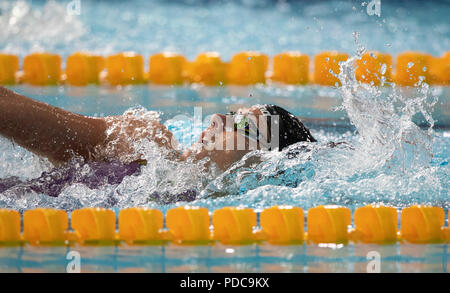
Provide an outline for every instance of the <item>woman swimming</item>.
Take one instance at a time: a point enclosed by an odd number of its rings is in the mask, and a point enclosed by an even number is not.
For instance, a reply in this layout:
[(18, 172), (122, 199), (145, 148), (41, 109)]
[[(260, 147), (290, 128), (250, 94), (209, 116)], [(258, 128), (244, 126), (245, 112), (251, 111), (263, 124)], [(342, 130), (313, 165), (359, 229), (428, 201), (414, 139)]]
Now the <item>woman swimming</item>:
[[(133, 142), (140, 140), (147, 139), (168, 150), (171, 158), (182, 161), (189, 159), (197, 161), (209, 157), (208, 164), (213, 163), (224, 172), (233, 164), (238, 161), (247, 153), (255, 149), (280, 150), (300, 141), (312, 142), (316, 141), (309, 131), (298, 118), (279, 106), (273, 105), (260, 105), (239, 109), (237, 113), (215, 114), (211, 117), (211, 124), (201, 135), (198, 142), (182, 153), (178, 152), (176, 141), (172, 134), (155, 116), (139, 117), (131, 115), (113, 116), (101, 118), (79, 115), (29, 98), (0, 86), (0, 134), (36, 154), (47, 158), (56, 166), (63, 168), (67, 172), (57, 172), (58, 181), (81, 182), (95, 189), (100, 183), (118, 184), (124, 177), (138, 172), (140, 165), (146, 163), (145, 159), (133, 146)], [(70, 164), (64, 164), (80, 157), (84, 162), (96, 166), (95, 185), (90, 179), (72, 175)], [(31, 190), (55, 196), (62, 190), (49, 184), (48, 180)], [(0, 193), (14, 185), (11, 181), (6, 183), (0, 180)], [(36, 186), (36, 180), (40, 183), (39, 179), (34, 179), (32, 186)], [(52, 178), (52, 172), (44, 175)], [(106, 176), (107, 180), (97, 180), (102, 177)]]

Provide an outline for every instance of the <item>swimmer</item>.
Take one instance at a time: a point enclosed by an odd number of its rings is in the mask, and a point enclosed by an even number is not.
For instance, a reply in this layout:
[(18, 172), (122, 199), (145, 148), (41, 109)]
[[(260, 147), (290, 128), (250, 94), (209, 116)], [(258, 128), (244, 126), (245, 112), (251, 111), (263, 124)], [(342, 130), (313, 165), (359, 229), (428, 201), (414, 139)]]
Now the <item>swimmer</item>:
[[(81, 157), (86, 162), (106, 162), (119, 160), (124, 163), (145, 163), (144, 158), (133, 150), (132, 141), (148, 139), (167, 149), (174, 155), (174, 159), (182, 161), (187, 159), (200, 160), (207, 157), (223, 171), (227, 170), (232, 164), (238, 161), (247, 153), (252, 150), (251, 145), (257, 149), (282, 150), (288, 146), (298, 142), (316, 142), (314, 138), (300, 120), (286, 110), (276, 105), (260, 105), (239, 109), (237, 113), (219, 114), (212, 115), (210, 126), (202, 132), (198, 142), (189, 149), (180, 154), (174, 147), (174, 136), (158, 119), (143, 119), (130, 115), (102, 117), (90, 117), (77, 114), (31, 99), (0, 86), (0, 134), (37, 155), (45, 157), (56, 166), (60, 166), (76, 157)], [(227, 147), (236, 145), (240, 138), (246, 145), (240, 149)], [(232, 127), (227, 127), (231, 120)]]

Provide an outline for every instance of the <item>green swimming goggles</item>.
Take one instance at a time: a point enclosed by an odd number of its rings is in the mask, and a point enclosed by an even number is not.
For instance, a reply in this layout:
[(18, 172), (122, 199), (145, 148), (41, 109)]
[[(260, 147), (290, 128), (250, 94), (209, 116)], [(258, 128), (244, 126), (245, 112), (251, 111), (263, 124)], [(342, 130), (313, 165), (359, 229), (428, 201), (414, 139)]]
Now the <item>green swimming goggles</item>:
[[(226, 114), (227, 118), (231, 116), (233, 123), (233, 129), (238, 132), (245, 137), (260, 144), (261, 146), (266, 148), (270, 150), (271, 149), (269, 141), (260, 131), (257, 125), (253, 119), (249, 118), (249, 114), (238, 114), (235, 112), (230, 112)], [(266, 119), (269, 128), (270, 122), (269, 118), (271, 115), (263, 105), (257, 105), (263, 114)], [(228, 118), (227, 119), (228, 124)]]

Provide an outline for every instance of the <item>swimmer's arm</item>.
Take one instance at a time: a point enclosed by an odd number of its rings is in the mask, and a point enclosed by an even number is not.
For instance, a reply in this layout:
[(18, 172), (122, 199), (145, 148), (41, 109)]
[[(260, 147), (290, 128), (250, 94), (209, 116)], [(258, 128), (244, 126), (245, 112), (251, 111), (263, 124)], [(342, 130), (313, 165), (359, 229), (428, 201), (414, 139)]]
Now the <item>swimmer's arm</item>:
[(106, 137), (105, 133), (107, 125), (103, 119), (83, 116), (31, 99), (0, 86), (0, 135), (10, 139), (19, 145), (37, 154), (47, 157), (51, 162), (56, 163), (67, 162), (75, 155), (81, 156), (86, 160), (91, 160), (95, 159), (95, 147), (103, 143)]

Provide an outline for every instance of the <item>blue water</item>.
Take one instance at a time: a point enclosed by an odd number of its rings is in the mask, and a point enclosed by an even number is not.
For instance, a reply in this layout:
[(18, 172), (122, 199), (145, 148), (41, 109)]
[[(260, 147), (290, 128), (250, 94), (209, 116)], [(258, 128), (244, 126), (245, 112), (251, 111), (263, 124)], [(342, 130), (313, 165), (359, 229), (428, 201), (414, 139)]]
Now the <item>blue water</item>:
[(357, 31), (361, 32), (361, 42), (371, 49), (397, 54), (407, 50), (417, 50), (439, 55), (450, 49), (450, 28), (448, 24), (450, 5), (449, 1), (381, 1), (381, 17), (368, 15), (362, 1), (357, 0), (339, 1), (278, 1), (256, 0), (228, 1), (198, 1), (194, 0), (176, 1), (148, 1), (144, 0), (124, 1), (101, 1), (81, 0), (80, 16), (67, 16), (65, 7), (70, 1), (45, 2), (37, 0), (21, 2), (31, 3), (31, 10), (27, 4), (16, 10), (13, 22), (11, 18), (13, 1), (1, 1), (0, 27), (7, 27), (0, 32), (0, 50), (6, 50), (23, 56), (34, 50), (47, 50), (56, 52), (65, 57), (77, 50), (86, 50), (106, 54), (123, 51), (135, 51), (145, 56), (162, 51), (176, 51), (184, 54), (189, 58), (193, 58), (202, 51), (218, 51), (227, 61), (234, 53), (245, 50), (258, 50), (271, 55), (287, 50), (298, 50), (308, 54), (315, 54), (324, 50), (338, 50), (350, 53), (354, 51), (352, 32)]
[(66, 256), (71, 250), (79, 253), (81, 257), (81, 272), (149, 272), (153, 273), (170, 272), (176, 273), (195, 272), (211, 273), (218, 272), (224, 273), (291, 272), (295, 273), (312, 272), (318, 273), (329, 272), (351, 272), (366, 273), (368, 264), (367, 253), (375, 251), (380, 254), (380, 270), (384, 273), (448, 272), (450, 268), (450, 258), (447, 245), (412, 245), (408, 244), (383, 246), (367, 245), (351, 245), (340, 247), (320, 247), (312, 245), (290, 246), (255, 245), (245, 246), (226, 246), (222, 245), (208, 246), (153, 246), (91, 247), (77, 246), (68, 248), (64, 247), (29, 247), (0, 248), (0, 272), (57, 272), (64, 273), (71, 259), (67, 260)]
[[(209, 115), (228, 111), (258, 103), (275, 103), (288, 109), (301, 118), (319, 142), (312, 154), (290, 160), (283, 158), (283, 154), (274, 153), (266, 154), (259, 166), (250, 171), (244, 168), (233, 175), (226, 174), (209, 174), (161, 159), (158, 154), (148, 154), (153, 163), (143, 168), (143, 174), (137, 177), (127, 177), (120, 185), (109, 185), (93, 190), (81, 184), (66, 187), (58, 198), (51, 198), (43, 194), (25, 194), (20, 198), (0, 194), (0, 201), (4, 207), (25, 209), (40, 205), (71, 210), (88, 205), (116, 208), (144, 205), (165, 210), (185, 202), (167, 205), (149, 200), (149, 195), (154, 192), (174, 194), (193, 188), (199, 192), (199, 199), (189, 204), (205, 206), (211, 209), (232, 205), (243, 205), (255, 208), (262, 208), (279, 204), (297, 205), (306, 209), (321, 204), (339, 204), (354, 208), (367, 204), (380, 202), (401, 208), (413, 204), (432, 204), (448, 209), (450, 202), (448, 193), (450, 125), (448, 113), (449, 99), (448, 88), (438, 88), (433, 91), (438, 101), (431, 111), (435, 124), (435, 129), (429, 142), (418, 139), (417, 143), (431, 143), (433, 155), (429, 156), (417, 146), (417, 150), (404, 148), (397, 140), (385, 144), (393, 148), (388, 155), (375, 153), (371, 150), (353, 151), (339, 148), (331, 149), (324, 147), (330, 141), (345, 141), (355, 145), (360, 145), (361, 136), (350, 122), (345, 111), (335, 109), (342, 104), (342, 99), (336, 89), (321, 87), (295, 87), (289, 88), (273, 86), (204, 88), (188, 87), (160, 87), (136, 86), (119, 89), (104, 87), (73, 88), (67, 87), (32, 87), (24, 85), (11, 88), (28, 96), (77, 113), (96, 116), (119, 115), (131, 107), (140, 106), (161, 112), (162, 120), (186, 148), (197, 141), (202, 128), (194, 129), (192, 120), (177, 120), (178, 115), (189, 118), (194, 117), (194, 107), (200, 107), (203, 129), (209, 125)], [(31, 179), (50, 169), (49, 163), (0, 137), (0, 148), (4, 151), (0, 158), (1, 170), (0, 177), (17, 176), (22, 179)], [(415, 114), (413, 120), (422, 127), (421, 133), (426, 133), (428, 124), (422, 114)], [(406, 100), (413, 100), (414, 91), (405, 91)], [(392, 155), (404, 151), (406, 155), (393, 159)], [(220, 184), (224, 185), (219, 194), (215, 191)], [(417, 156), (417, 151), (426, 157)], [(385, 89), (387, 94), (392, 90)], [(283, 169), (283, 175), (278, 174)]]
[[(301, 118), (319, 142), (308, 152), (288, 161), (283, 154), (252, 154), (263, 161), (254, 169), (236, 168), (222, 174), (203, 173), (197, 166), (174, 164), (164, 159), (151, 147), (146, 155), (153, 164), (146, 166), (140, 176), (126, 178), (121, 184), (92, 190), (82, 185), (67, 186), (58, 198), (32, 193), (12, 198), (6, 194), (0, 194), (0, 206), (22, 210), (39, 206), (61, 208), (69, 211), (86, 206), (99, 206), (116, 209), (139, 205), (158, 208), (163, 211), (185, 203), (162, 204), (148, 199), (153, 191), (175, 193), (188, 189), (197, 189), (201, 197), (190, 204), (207, 207), (211, 210), (231, 205), (244, 205), (258, 210), (272, 205), (291, 204), (307, 209), (320, 204), (340, 204), (352, 209), (370, 203), (385, 203), (400, 208), (416, 203), (430, 204), (448, 209), (450, 205), (449, 189), (450, 101), (449, 88), (394, 89), (386, 86), (378, 96), (373, 90), (359, 89), (351, 97), (342, 89), (309, 86), (297, 87), (262, 85), (251, 87), (170, 87), (140, 86), (119, 88), (90, 86), (85, 88), (63, 87), (33, 87), (24, 85), (11, 88), (25, 95), (80, 114), (98, 116), (118, 115), (131, 108), (139, 106), (160, 112), (162, 120), (186, 147), (198, 138), (201, 129), (194, 129), (190, 120), (180, 122), (173, 118), (178, 115), (193, 117), (194, 107), (201, 107), (203, 127), (207, 127), (209, 115), (228, 111), (258, 103), (274, 103), (286, 108)], [(438, 55), (450, 49), (450, 28), (448, 24), (449, 1), (382, 1), (382, 17), (368, 16), (360, 1), (190, 1), (186, 2), (146, 1), (82, 1), (81, 16), (69, 16), (66, 12), (67, 1), (1, 1), (0, 6), (0, 50), (24, 56), (34, 51), (52, 51), (65, 57), (77, 50), (87, 50), (105, 55), (122, 51), (135, 51), (146, 56), (161, 51), (176, 51), (192, 59), (201, 51), (218, 51), (226, 61), (237, 51), (256, 50), (272, 55), (287, 50), (299, 50), (309, 54), (334, 49), (354, 54), (358, 45), (394, 54), (409, 50), (418, 50)], [(364, 272), (367, 264), (366, 254), (370, 250), (380, 251), (382, 258), (382, 272), (448, 272), (448, 245), (403, 245), (387, 246), (353, 245), (332, 248), (308, 245), (287, 247), (261, 245), (238, 247), (181, 247), (177, 246), (40, 248), (30, 247), (0, 248), (0, 271), (65, 271), (67, 250), (77, 250), (82, 254), (82, 271), (232, 272), (312, 272), (317, 271)], [(25, 180), (35, 178), (52, 167), (50, 163), (0, 137), (0, 178), (15, 176)], [(345, 141), (355, 146), (355, 150), (343, 148), (330, 149), (325, 146), (329, 141)], [(359, 31), (357, 45), (352, 34)]]

